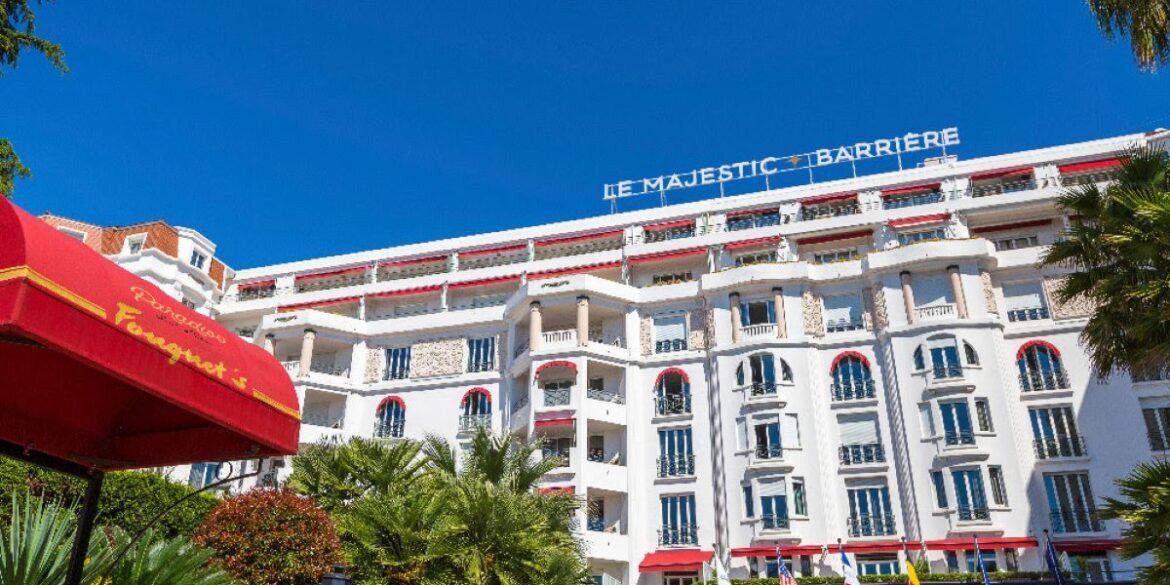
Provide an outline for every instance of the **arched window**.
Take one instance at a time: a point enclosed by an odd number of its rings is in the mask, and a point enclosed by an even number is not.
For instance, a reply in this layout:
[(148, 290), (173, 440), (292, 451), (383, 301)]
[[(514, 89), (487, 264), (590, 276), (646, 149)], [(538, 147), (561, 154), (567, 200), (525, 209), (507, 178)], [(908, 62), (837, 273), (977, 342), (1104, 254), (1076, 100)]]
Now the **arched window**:
[[(777, 386), (776, 358), (770, 353), (762, 353), (752, 355), (738, 366), (736, 372), (736, 378), (737, 388), (749, 390), (751, 396), (757, 396), (767, 394), (775, 394)], [(779, 362), (780, 370), (780, 382), (792, 383), (792, 370), (782, 358)]]
[(399, 438), (403, 436), (405, 420), (405, 408), (403, 400), (396, 396), (389, 396), (382, 400), (376, 411), (376, 420), (374, 436), (378, 438)]
[(683, 371), (677, 368), (669, 368), (660, 373), (655, 383), (655, 395), (656, 411), (658, 415), (686, 414), (691, 412), (691, 397), (689, 379)]
[(922, 346), (920, 346), (915, 349), (913, 356), (913, 360), (915, 369), (920, 371), (926, 369), (923, 351)]
[(977, 352), (971, 344), (965, 341), (963, 344), (965, 358), (967, 365), (979, 365), (979, 360)]
[(1059, 350), (1048, 342), (1035, 340), (1026, 343), (1017, 351), (1017, 363), (1022, 391), (1026, 392), (1069, 388), (1069, 382), (1062, 363)]
[(868, 359), (863, 355), (857, 352), (848, 351), (837, 356), (831, 366), (831, 374), (833, 379), (832, 390), (834, 400), (852, 400), (874, 398), (875, 394), (874, 385)]
[(978, 354), (968, 342), (962, 342), (963, 352), (961, 362), (958, 340), (952, 335), (947, 334), (934, 336), (928, 339), (924, 346), (919, 346), (915, 351), (913, 357), (914, 365), (917, 370), (927, 369), (924, 348), (929, 352), (932, 377), (938, 379), (962, 378), (964, 366), (979, 365)]
[(459, 424), (459, 431), (473, 431), (479, 428), (491, 427), (491, 394), (484, 388), (473, 388), (464, 395), (460, 405), (462, 413)]

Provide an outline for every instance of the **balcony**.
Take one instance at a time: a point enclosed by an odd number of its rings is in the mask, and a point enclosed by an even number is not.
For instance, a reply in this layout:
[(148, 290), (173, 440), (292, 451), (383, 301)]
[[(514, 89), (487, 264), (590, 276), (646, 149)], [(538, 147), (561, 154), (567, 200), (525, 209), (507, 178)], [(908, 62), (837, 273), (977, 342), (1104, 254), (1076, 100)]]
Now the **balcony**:
[(657, 476), (660, 478), (677, 477), (690, 477), (695, 475), (695, 460), (693, 454), (660, 457), (657, 461), (658, 472)]
[(400, 419), (398, 420), (384, 421), (380, 421), (375, 424), (373, 436), (379, 439), (402, 438), (404, 434), (405, 421)]
[(1056, 436), (1054, 437), (1045, 437), (1034, 440), (1034, 451), (1038, 459), (1051, 459), (1077, 457), (1084, 457), (1088, 455), (1082, 436)]
[(783, 459), (783, 447), (779, 444), (760, 444), (755, 446), (754, 450), (750, 454), (748, 465), (751, 468), (773, 468), (778, 466), (782, 467), (789, 466)]
[(469, 433), (474, 432), (482, 428), (486, 429), (490, 429), (491, 423), (491, 413), (487, 414), (479, 414), (463, 415), (459, 416), (458, 429), (460, 433)]
[(655, 397), (655, 412), (657, 416), (667, 416), (689, 414), (691, 413), (691, 395), (687, 394), (677, 395), (668, 395)]
[(329, 278), (318, 278), (306, 280), (302, 280), (295, 283), (295, 292), (300, 293), (335, 289), (364, 284), (368, 282), (368, 278), (364, 272), (354, 274), (350, 274)]
[[(696, 233), (695, 225), (690, 226), (650, 231), (645, 231), (641, 241), (647, 244), (694, 237)], [(633, 244), (639, 243), (632, 238), (630, 243)]]
[(883, 445), (879, 443), (872, 444), (844, 445), (839, 448), (839, 455), (841, 466), (851, 466), (871, 464), (886, 462), (886, 458)]
[(1097, 510), (1093, 509), (1086, 509), (1070, 508), (1060, 511), (1050, 513), (1052, 532), (1060, 534), (1092, 533), (1105, 531)]
[(620, 394), (602, 389), (598, 388), (587, 388), (587, 397), (588, 399), (617, 404), (624, 404), (624, 397)]
[(806, 205), (801, 208), (801, 219), (805, 221), (827, 218), (859, 214), (861, 211), (861, 207), (855, 199), (843, 203), (812, 205)]
[(571, 389), (567, 388), (557, 388), (555, 389), (545, 389), (543, 403), (544, 407), (552, 407), (569, 405), (571, 401)]
[(969, 383), (964, 374), (964, 367), (958, 364), (939, 364), (933, 366), (926, 371), (926, 383), (928, 391), (937, 392), (954, 389), (964, 390), (974, 390), (973, 384)]
[(764, 515), (760, 516), (761, 524), (761, 529), (765, 531), (787, 531), (790, 527), (790, 522), (788, 517), (785, 515), (770, 514), (772, 515)]
[(1041, 320), (1049, 318), (1049, 310), (1045, 307), (1035, 307), (1031, 308), (1015, 309), (1007, 311), (1007, 317), (1010, 322), (1015, 322)]
[(876, 393), (874, 380), (870, 379), (864, 380), (856, 380), (834, 383), (831, 386), (832, 397), (834, 402), (838, 402), (876, 399)]
[(850, 537), (858, 537), (891, 536), (896, 534), (896, 525), (893, 515), (887, 514), (885, 515), (865, 515), (851, 516), (848, 520), (848, 533)]
[(673, 340), (660, 340), (655, 342), (655, 353), (659, 354), (683, 351), (687, 349), (687, 339), (675, 339)]
[(697, 527), (693, 525), (687, 525), (671, 526), (667, 525), (660, 528), (658, 532), (658, 542), (659, 546), (694, 546), (698, 545)]
[(915, 307), (915, 321), (929, 321), (947, 319), (951, 319), (956, 317), (956, 309), (954, 304), (949, 303), (922, 307)]
[(776, 338), (776, 323), (761, 323), (759, 324), (748, 325), (741, 328), (744, 338)]
[(958, 431), (956, 432), (946, 432), (944, 435), (944, 442), (946, 446), (951, 447), (958, 446), (975, 445), (975, 437), (973, 431)]
[(562, 447), (544, 447), (541, 452), (543, 460), (557, 459), (559, 463), (557, 467), (563, 468), (566, 467), (571, 467), (571, 449)]
[(1117, 172), (1116, 167), (1112, 169), (1102, 170), (1091, 172), (1081, 173), (1069, 176), (1062, 176), (1060, 179), (1062, 186), (1066, 188), (1108, 182), (1116, 179)]
[(1032, 190), (1036, 188), (1036, 184), (1034, 180), (1030, 179), (1023, 180), (1007, 181), (977, 185), (972, 185), (969, 190), (971, 197), (977, 198)]
[(825, 325), (826, 331), (828, 333), (836, 333), (860, 330), (865, 329), (864, 321), (857, 319), (849, 320), (827, 321)]
[(958, 520), (962, 522), (969, 522), (990, 521), (991, 518), (989, 509), (985, 507), (959, 507), (957, 511)]
[(303, 414), (300, 424), (335, 429), (341, 429), (343, 424), (344, 415), (338, 415), (329, 410), (313, 411), (315, 410), (306, 410)]
[(586, 524), (586, 530), (593, 532), (604, 532), (606, 528), (605, 522), (603, 518), (588, 518)]
[(758, 398), (775, 397), (778, 393), (778, 386), (775, 382), (768, 381), (754, 382), (739, 389), (745, 390), (747, 399)]
[(943, 200), (943, 196), (941, 192), (935, 191), (933, 192), (923, 192), (913, 195), (897, 197), (891, 197), (883, 199), (883, 205), (884, 209), (897, 209), (937, 203)]
[(523, 409), (529, 405), (529, 397), (526, 395), (521, 397), (511, 404), (511, 413), (515, 414)]
[[(580, 346), (577, 330), (575, 328), (542, 332), (543, 348), (568, 348)], [(608, 339), (604, 338), (599, 330), (589, 331), (588, 344), (600, 344), (619, 348), (625, 345), (624, 338), (619, 336)], [(530, 349), (528, 340), (526, 340), (518, 344), (513, 357), (518, 357)]]
[(1030, 372), (1026, 374), (1020, 374), (1019, 379), (1022, 391), (1027, 392), (1047, 391), (1061, 389), (1067, 389), (1071, 387), (1066, 373), (1062, 368), (1041, 372)]

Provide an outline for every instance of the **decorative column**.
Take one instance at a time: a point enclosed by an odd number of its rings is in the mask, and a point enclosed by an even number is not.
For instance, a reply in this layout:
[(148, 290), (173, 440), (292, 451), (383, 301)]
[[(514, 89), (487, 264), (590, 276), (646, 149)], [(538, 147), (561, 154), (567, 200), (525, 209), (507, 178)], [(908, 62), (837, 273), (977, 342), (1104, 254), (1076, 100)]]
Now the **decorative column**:
[(529, 342), (530, 351), (534, 352), (542, 348), (543, 337), (543, 330), (541, 306), (538, 301), (533, 301), (530, 305)]
[(298, 377), (304, 378), (309, 376), (313, 354), (316, 332), (311, 329), (305, 329), (303, 336), (299, 368), (298, 373)]
[(782, 287), (774, 287), (772, 290), (776, 324), (776, 333), (777, 337), (782, 339), (787, 337), (786, 332), (786, 319)]
[(274, 355), (274, 342), (275, 334), (269, 333), (264, 336), (263, 343), (263, 349), (271, 355)]
[(903, 270), (900, 274), (902, 292), (907, 323), (912, 324), (915, 320), (915, 303), (913, 291), (911, 283), (911, 273)]
[(729, 296), (731, 320), (732, 320), (732, 342), (737, 343), (741, 341), (743, 336), (741, 311), (740, 302), (740, 295), (737, 293), (731, 293)]
[(576, 324), (578, 345), (584, 347), (588, 345), (589, 341), (589, 296), (582, 295), (577, 297), (577, 307)]
[(968, 310), (963, 290), (959, 268), (956, 264), (947, 267), (951, 286), (956, 305), (956, 311), (959, 319), (964, 319), (968, 318)]

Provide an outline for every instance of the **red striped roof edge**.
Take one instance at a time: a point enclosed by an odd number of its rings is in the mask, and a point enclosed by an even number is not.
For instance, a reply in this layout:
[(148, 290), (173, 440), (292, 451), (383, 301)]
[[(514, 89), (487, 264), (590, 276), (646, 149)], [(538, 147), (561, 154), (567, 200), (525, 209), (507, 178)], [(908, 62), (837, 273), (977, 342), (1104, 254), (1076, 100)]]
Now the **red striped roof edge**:
[(890, 227), (897, 227), (915, 225), (926, 223), (946, 221), (951, 217), (951, 213), (941, 213), (939, 214), (924, 215), (891, 220), (887, 222)]
[(991, 179), (1007, 177), (1032, 175), (1034, 171), (1034, 167), (1014, 167), (983, 172), (974, 174), (969, 177), (971, 181), (987, 180)]
[(265, 287), (275, 285), (276, 281), (273, 279), (268, 280), (245, 283), (238, 284), (238, 290), (246, 290), (248, 289)]
[(551, 278), (573, 274), (592, 272), (600, 270), (619, 268), (622, 266), (619, 260), (614, 262), (590, 265), (564, 269), (532, 273), (528, 275), (529, 280), (536, 279)]
[(941, 188), (941, 183), (936, 182), (932, 183), (920, 184), (881, 191), (881, 196), (884, 197), (914, 193), (937, 191)]
[(390, 267), (395, 267), (413, 265), (430, 263), (443, 261), (443, 262), (447, 261), (448, 257), (447, 255), (439, 255), (437, 256), (433, 256), (402, 260), (382, 262), (378, 264), (379, 268)]
[(561, 237), (537, 241), (535, 242), (535, 246), (539, 247), (543, 247), (559, 245), (581, 241), (600, 239), (624, 235), (624, 229), (618, 229), (599, 232)]
[(1063, 174), (1089, 171), (1120, 166), (1122, 162), (1120, 158), (1106, 159), (1076, 163), (1058, 166), (1058, 171)]
[(544, 428), (566, 426), (571, 426), (575, 424), (575, 419), (572, 417), (562, 417), (556, 418), (538, 419), (534, 421), (534, 428)]
[(471, 257), (485, 255), (509, 253), (527, 249), (527, 244), (513, 244), (509, 245), (503, 246), (458, 252), (461, 257)]
[(676, 220), (652, 224), (648, 224), (642, 227), (646, 230), (660, 230), (694, 225), (696, 221), (693, 217), (689, 219)]
[(449, 284), (447, 289), (455, 289), (490, 285), (518, 281), (521, 277), (518, 275), (507, 276), (499, 277), (475, 280)]
[(869, 230), (861, 230), (857, 231), (847, 232), (797, 239), (797, 245), (808, 245), (824, 243), (835, 241), (865, 237), (872, 237), (873, 233)]
[(283, 312), (329, 306), (359, 302), (360, 297), (355, 296), (346, 298), (318, 301), (282, 306), (278, 308), (278, 312)]
[(698, 255), (706, 253), (706, 247), (695, 248), (631, 257), (627, 259), (628, 263), (633, 264), (658, 261), (676, 258), (686, 257)]
[(819, 204), (845, 200), (857, 197), (857, 192), (844, 192), (840, 193), (836, 193), (816, 196), (807, 197), (800, 200), (801, 205)]
[(724, 250), (733, 250), (746, 248), (764, 244), (779, 242), (782, 236), (771, 236), (769, 237), (765, 237), (729, 243), (724, 245)]
[[(779, 547), (782, 555), (789, 556), (794, 555), (801, 556), (818, 555), (826, 549), (831, 553), (840, 553), (842, 548), (846, 553), (901, 552), (903, 545), (902, 541), (881, 541), (846, 543), (839, 545), (835, 543), (828, 543), (824, 545), (806, 544)], [(1030, 536), (1019, 537), (996, 537), (980, 538), (979, 543), (980, 549), (1031, 548), (1038, 548), (1037, 538)], [(924, 541), (929, 550), (943, 551), (952, 550), (974, 550), (974, 539), (945, 539)], [(732, 548), (731, 555), (737, 558), (747, 557), (776, 556), (776, 546), (759, 547)], [(904, 545), (910, 550), (921, 549), (923, 541), (907, 540)], [(1094, 546), (1109, 545), (1115, 548), (1118, 543), (1114, 540), (1094, 542)], [(1054, 541), (1054, 545), (1061, 550), (1061, 544), (1075, 544), (1075, 540), (1062, 543)]]
[(370, 268), (367, 266), (361, 266), (325, 272), (297, 275), (294, 279), (298, 281), (320, 279), (367, 271)]
[(1037, 220), (995, 225), (975, 228), (970, 229), (973, 234), (979, 234), (988, 233), (1033, 227), (1050, 226), (1053, 220), (1050, 217), (1049, 219)]
[(726, 213), (726, 218), (731, 218), (764, 214), (775, 214), (779, 213), (779, 209), (775, 207), (770, 208), (761, 208), (746, 210), (739, 210)]

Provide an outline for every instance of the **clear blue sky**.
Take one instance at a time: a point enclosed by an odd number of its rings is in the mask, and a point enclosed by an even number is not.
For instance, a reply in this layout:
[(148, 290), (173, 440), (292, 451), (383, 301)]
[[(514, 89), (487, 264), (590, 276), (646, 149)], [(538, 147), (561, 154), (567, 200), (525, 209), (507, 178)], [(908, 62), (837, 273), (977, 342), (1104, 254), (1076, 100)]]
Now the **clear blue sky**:
[(16, 199), (22, 206), (106, 224), (124, 224), (159, 218), (198, 229), (218, 243), (220, 256), (238, 268), (606, 213), (601, 197), (603, 183), (952, 125), (962, 128), (961, 157), (971, 157), (1170, 126), (1170, 73), (1139, 74), (1124, 42), (1109, 43), (1100, 36), (1083, 1), (942, 2), (928, 1), (833, 3), (650, 3), (471, 3), (275, 0), (219, 3), (63, 0), (38, 8), (38, 31), (63, 45), (73, 72), (62, 76), (32, 54), (0, 79), (0, 136), (10, 137), (36, 176), (17, 185)]

